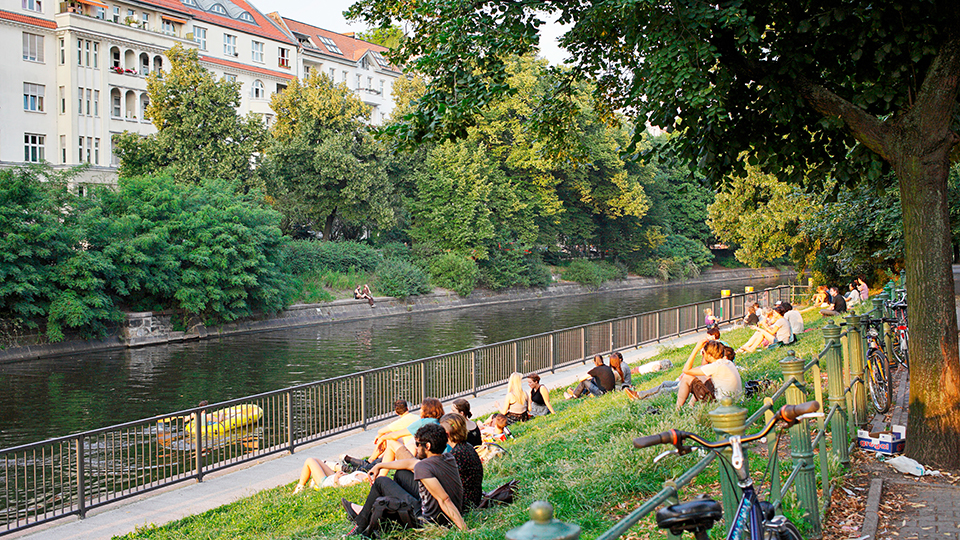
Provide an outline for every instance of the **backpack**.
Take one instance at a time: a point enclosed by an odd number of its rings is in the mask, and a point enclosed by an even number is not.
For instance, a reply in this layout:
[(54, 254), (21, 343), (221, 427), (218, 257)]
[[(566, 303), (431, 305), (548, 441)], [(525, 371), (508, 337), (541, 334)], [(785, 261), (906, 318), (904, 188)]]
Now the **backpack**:
[(380, 532), (384, 530), (391, 524), (398, 524), (403, 528), (420, 528), (420, 521), (416, 511), (407, 501), (394, 497), (385, 496), (377, 498), (372, 508), (369, 523), (366, 529), (358, 532), (363, 536), (371, 538), (377, 538)]
[(512, 504), (515, 495), (518, 488), (518, 480), (511, 480), (506, 483), (487, 493), (483, 494), (480, 504), (478, 506), (479, 509), (488, 508), (501, 504)]
[(711, 379), (709, 379), (705, 382), (697, 378), (694, 378), (690, 385), (690, 391), (694, 396), (698, 402), (710, 402), (715, 401), (715, 388)]

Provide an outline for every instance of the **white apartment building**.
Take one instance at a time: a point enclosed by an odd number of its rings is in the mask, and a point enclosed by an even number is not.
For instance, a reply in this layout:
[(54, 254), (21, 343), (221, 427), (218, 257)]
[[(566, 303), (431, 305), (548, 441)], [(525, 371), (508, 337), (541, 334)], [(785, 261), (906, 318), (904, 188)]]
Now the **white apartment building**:
[(146, 78), (152, 71), (163, 70), (167, 61), (165, 51), (177, 44), (198, 49), (202, 65), (219, 76), (241, 82), (240, 114), (257, 113), (269, 126), (274, 114), (269, 105), (271, 93), (282, 90), (291, 79), (309, 74), (311, 69), (333, 69), (335, 80), (354, 81), (350, 86), (373, 110), (371, 122), (381, 124), (393, 107), (390, 90), (400, 71), (389, 66), (381, 55), (382, 47), (283, 18), (275, 13), (268, 17), (244, 0), (68, 0), (57, 3), (47, 0), (0, 0), (0, 44), (23, 54), (9, 54), (0, 59), (0, 70), (8, 79), (0, 91), (0, 166), (46, 161), (59, 167), (87, 163), (91, 166), (74, 188), (82, 194), (89, 183), (115, 183), (117, 160), (112, 148), (112, 136), (127, 130), (147, 135), (156, 131), (145, 114), (148, 101)]

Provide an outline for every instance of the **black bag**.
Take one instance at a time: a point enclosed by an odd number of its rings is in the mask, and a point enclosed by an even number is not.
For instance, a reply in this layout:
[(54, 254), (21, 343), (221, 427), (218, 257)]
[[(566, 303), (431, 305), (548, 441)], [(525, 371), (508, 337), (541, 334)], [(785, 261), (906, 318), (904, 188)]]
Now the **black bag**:
[(712, 380), (708, 379), (704, 382), (694, 377), (690, 385), (690, 392), (696, 398), (697, 402), (710, 402), (715, 401), (715, 389)]
[(512, 504), (519, 484), (519, 480), (511, 480), (506, 483), (487, 493), (483, 494), (482, 499), (478, 507), (480, 509), (493, 507), (498, 504)]
[(373, 538), (377, 538), (380, 532), (384, 530), (391, 524), (398, 524), (403, 528), (420, 528), (420, 521), (415, 509), (406, 501), (395, 497), (384, 496), (377, 498), (372, 508), (369, 524), (365, 530), (359, 532), (362, 536)]

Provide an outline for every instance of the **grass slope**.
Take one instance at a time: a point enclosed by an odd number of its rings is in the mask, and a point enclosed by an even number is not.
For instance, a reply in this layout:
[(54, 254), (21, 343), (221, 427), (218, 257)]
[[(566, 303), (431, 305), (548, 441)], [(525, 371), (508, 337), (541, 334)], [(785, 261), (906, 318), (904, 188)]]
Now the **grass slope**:
[[(674, 413), (674, 394), (643, 401), (631, 401), (622, 392), (578, 401), (554, 400), (558, 414), (511, 426), (516, 438), (505, 445), (509, 453), (486, 464), (484, 486), (488, 491), (512, 478), (520, 479), (520, 496), (513, 505), (471, 513), (466, 518), (469, 532), (434, 527), (395, 533), (388, 536), (421, 539), (502, 539), (507, 531), (528, 521), (528, 505), (537, 500), (548, 500), (555, 507), (555, 518), (581, 525), (583, 538), (594, 538), (661, 488), (664, 480), (676, 477), (700, 459), (696, 453), (652, 463), (660, 449), (633, 450), (632, 438), (676, 428), (715, 438), (708, 413), (716, 404), (689, 406), (679, 413)], [(342, 496), (362, 503), (368, 488), (363, 485), (340, 489), (331, 489), (292, 496), (292, 483), (225, 506), (160, 527), (142, 528), (121, 538), (132, 539), (312, 539), (341, 537), (350, 530), (339, 501)], [(786, 355), (783, 348), (738, 357), (744, 380), (768, 378), (782, 383), (778, 362)], [(661, 350), (657, 358), (669, 358), (676, 367), (668, 372), (647, 375), (635, 381), (638, 388), (646, 388), (677, 377), (692, 347)], [(682, 500), (703, 492), (717, 492), (717, 466), (711, 465), (691, 486), (682, 490)], [(824, 347), (820, 332), (805, 332), (793, 349), (806, 360)], [(630, 538), (663, 537), (649, 516), (633, 529)], [(736, 346), (745, 342), (752, 331), (743, 329), (725, 333), (722, 339)], [(821, 328), (826, 322), (815, 313), (804, 316), (808, 327)], [(759, 476), (767, 460), (758, 457), (752, 465)], [(752, 412), (762, 405), (758, 398), (742, 404)], [(797, 520), (789, 499), (785, 504), (788, 515)]]

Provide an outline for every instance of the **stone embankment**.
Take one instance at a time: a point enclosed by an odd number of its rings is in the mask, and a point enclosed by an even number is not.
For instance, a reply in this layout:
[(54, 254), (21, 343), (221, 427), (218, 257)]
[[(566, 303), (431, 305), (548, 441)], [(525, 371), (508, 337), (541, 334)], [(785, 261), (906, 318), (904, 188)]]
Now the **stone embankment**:
[(171, 322), (171, 314), (152, 312), (128, 313), (124, 326), (103, 340), (73, 341), (8, 348), (0, 351), (0, 363), (31, 360), (43, 357), (61, 356), (110, 349), (145, 346), (312, 325), (395, 315), (412, 312), (427, 312), (555, 297), (602, 293), (606, 291), (645, 289), (697, 283), (721, 283), (751, 279), (761, 279), (794, 276), (794, 271), (773, 268), (750, 269), (707, 270), (697, 278), (681, 282), (661, 282), (651, 278), (631, 277), (623, 281), (607, 283), (598, 290), (567, 282), (556, 283), (545, 289), (515, 289), (497, 292), (478, 289), (465, 298), (444, 289), (425, 295), (401, 299), (386, 297), (375, 298), (376, 307), (372, 309), (366, 302), (348, 299), (316, 304), (293, 305), (278, 314), (245, 320), (213, 327), (198, 324), (184, 331), (175, 331)]

